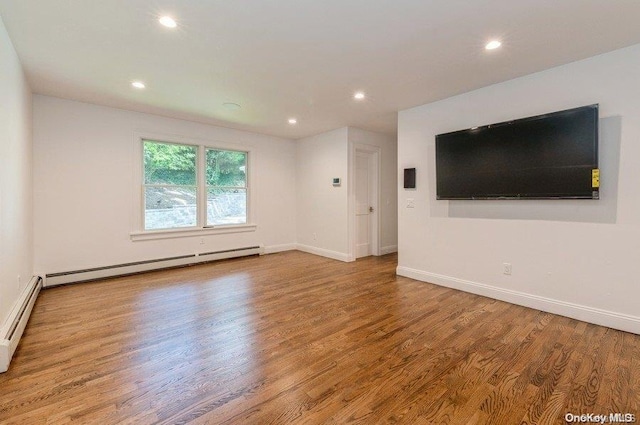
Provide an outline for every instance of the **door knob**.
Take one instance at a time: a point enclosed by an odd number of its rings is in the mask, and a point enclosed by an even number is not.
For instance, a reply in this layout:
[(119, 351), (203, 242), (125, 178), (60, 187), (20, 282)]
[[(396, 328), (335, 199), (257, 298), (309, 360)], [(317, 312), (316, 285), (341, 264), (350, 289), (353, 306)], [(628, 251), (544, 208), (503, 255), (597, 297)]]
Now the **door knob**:
[(371, 205), (369, 208), (369, 212), (373, 212), (374, 210), (374, 209)]

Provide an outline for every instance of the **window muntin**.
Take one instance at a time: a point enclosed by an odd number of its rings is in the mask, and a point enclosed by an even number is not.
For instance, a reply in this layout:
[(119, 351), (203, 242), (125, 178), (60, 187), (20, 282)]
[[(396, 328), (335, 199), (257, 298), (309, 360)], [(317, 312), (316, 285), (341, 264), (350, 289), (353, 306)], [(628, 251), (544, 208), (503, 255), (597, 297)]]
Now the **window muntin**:
[(247, 224), (247, 152), (206, 148), (206, 155), (205, 180), (206, 186), (206, 226)]

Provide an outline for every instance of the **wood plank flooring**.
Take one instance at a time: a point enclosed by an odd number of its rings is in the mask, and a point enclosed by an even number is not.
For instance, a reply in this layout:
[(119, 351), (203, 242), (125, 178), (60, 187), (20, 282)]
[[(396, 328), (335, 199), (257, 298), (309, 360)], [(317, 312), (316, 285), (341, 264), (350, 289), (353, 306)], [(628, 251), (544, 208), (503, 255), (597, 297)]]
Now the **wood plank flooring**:
[(565, 424), (564, 414), (640, 413), (640, 336), (634, 335), (405, 278), (395, 276), (396, 256), (370, 257), (348, 264), (296, 251), (271, 255), (223, 261), (209, 264), (43, 290), (8, 373), (0, 374), (0, 424), (123, 424), (346, 424)]

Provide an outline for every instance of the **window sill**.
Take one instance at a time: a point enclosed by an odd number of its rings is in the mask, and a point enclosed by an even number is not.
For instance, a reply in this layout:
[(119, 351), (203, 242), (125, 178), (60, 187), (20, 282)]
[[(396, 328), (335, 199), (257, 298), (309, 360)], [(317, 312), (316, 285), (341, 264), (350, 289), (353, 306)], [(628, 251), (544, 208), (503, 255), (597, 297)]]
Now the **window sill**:
[(132, 241), (139, 241), (165, 239), (202, 236), (220, 234), (224, 234), (248, 232), (252, 232), (256, 230), (257, 226), (256, 224), (244, 224), (240, 225), (231, 225), (211, 227), (199, 228), (169, 229), (171, 230), (155, 230), (132, 232), (129, 234)]

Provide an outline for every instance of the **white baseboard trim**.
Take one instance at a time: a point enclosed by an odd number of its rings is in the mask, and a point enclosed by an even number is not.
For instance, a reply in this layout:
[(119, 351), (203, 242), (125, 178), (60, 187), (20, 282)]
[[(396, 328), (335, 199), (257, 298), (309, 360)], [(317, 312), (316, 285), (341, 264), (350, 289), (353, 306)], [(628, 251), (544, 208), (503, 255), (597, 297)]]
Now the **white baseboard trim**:
[(70, 283), (75, 283), (142, 272), (161, 269), (183, 266), (231, 258), (254, 255), (263, 253), (263, 248), (258, 246), (240, 248), (208, 253), (203, 253), (193, 254), (164, 259), (151, 260), (133, 263), (123, 264), (61, 273), (47, 274), (44, 283), (44, 287), (47, 287)]
[(291, 244), (283, 244), (277, 245), (265, 246), (263, 250), (263, 254), (270, 254), (287, 251), (296, 250), (297, 248), (297, 244), (293, 243), (289, 243)]
[(355, 261), (348, 254), (316, 247), (311, 246), (302, 244), (297, 244), (295, 249), (305, 252), (329, 258), (345, 262)]
[(432, 273), (406, 267), (398, 266), (396, 271), (398, 275), (406, 277), (488, 297), (511, 303), (560, 315), (587, 322), (633, 333), (640, 334), (640, 317), (605, 310), (554, 299), (496, 287), (480, 283)]
[(380, 249), (380, 255), (384, 255), (392, 253), (396, 253), (398, 250), (398, 246), (396, 245), (392, 245), (388, 246), (382, 247)]
[(26, 326), (39, 293), (42, 286), (42, 281), (38, 276), (34, 276), (22, 292), (8, 316), (6, 321), (0, 329), (0, 373), (6, 372)]

